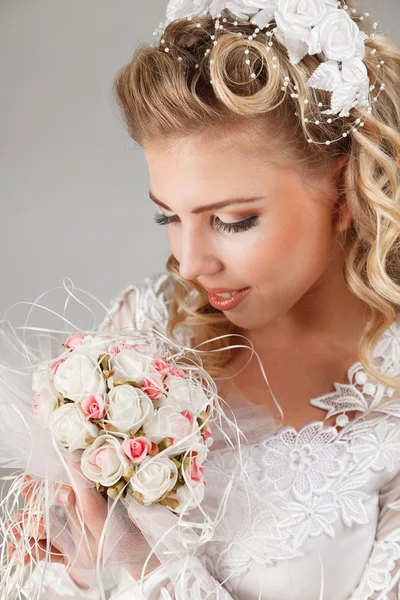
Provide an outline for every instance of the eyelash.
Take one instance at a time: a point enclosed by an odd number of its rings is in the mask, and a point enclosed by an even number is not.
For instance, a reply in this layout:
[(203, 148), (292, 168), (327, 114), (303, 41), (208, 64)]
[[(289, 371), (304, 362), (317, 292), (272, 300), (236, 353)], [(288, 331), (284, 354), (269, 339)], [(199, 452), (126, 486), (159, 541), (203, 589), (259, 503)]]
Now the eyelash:
[[(258, 216), (253, 216), (241, 222), (233, 223), (225, 223), (219, 219), (216, 223), (216, 229), (220, 231), (231, 233), (236, 233), (246, 231), (258, 225)], [(155, 222), (160, 225), (167, 225), (171, 223), (178, 223), (176, 215), (171, 217), (169, 217), (163, 214), (156, 214), (154, 217)]]

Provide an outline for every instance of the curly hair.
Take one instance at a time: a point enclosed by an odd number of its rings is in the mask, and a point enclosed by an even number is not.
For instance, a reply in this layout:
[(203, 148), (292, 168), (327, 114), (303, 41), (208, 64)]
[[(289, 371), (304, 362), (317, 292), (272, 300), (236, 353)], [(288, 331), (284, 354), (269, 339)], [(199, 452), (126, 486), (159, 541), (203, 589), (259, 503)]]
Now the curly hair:
[[(265, 33), (255, 33), (255, 25), (236, 18), (236, 25), (232, 23), (232, 14), (224, 9), (220, 18), (227, 18), (217, 42), (207, 54), (215, 27), (213, 18), (208, 15), (189, 19), (178, 19), (168, 24), (158, 45), (142, 45), (136, 49), (132, 60), (116, 74), (114, 89), (120, 111), (131, 137), (142, 147), (152, 140), (166, 145), (185, 136), (206, 136), (218, 128), (227, 131), (233, 126), (244, 123), (248, 135), (269, 135), (268, 143), (275, 144), (280, 153), (288, 153), (316, 177), (329, 169), (337, 159), (346, 154), (348, 159), (339, 185), (353, 216), (353, 222), (345, 234), (346, 259), (343, 275), (348, 286), (368, 307), (368, 318), (359, 346), (359, 360), (368, 373), (383, 385), (400, 391), (400, 378), (384, 375), (376, 369), (371, 358), (375, 346), (387, 328), (397, 321), (400, 297), (400, 49), (387, 37), (380, 34), (366, 40), (366, 54), (364, 60), (370, 80), (380, 89), (384, 81), (384, 90), (367, 115), (362, 107), (352, 109), (351, 118), (362, 118), (363, 125), (344, 135), (350, 121), (340, 117), (322, 121), (318, 126), (313, 123), (319, 102), (329, 105), (331, 93), (306, 86), (306, 81), (321, 62), (317, 55), (307, 55), (295, 66), (291, 64), (286, 48), (275, 40), (273, 54), (265, 43)], [(196, 343), (234, 332), (233, 326), (224, 314), (210, 306), (206, 291), (195, 281), (182, 280), (178, 262), (172, 254), (165, 265), (174, 279), (174, 298), (170, 306), (169, 335), (173, 336), (178, 323), (196, 334)], [(214, 376), (221, 374), (231, 357), (230, 350), (204, 355), (204, 367)], [(286, 75), (297, 85), (297, 94), (289, 94), (281, 84)], [(228, 347), (230, 341), (226, 338), (210, 343), (211, 349)], [(248, 48), (253, 79), (243, 59), (243, 51)], [(310, 135), (317, 142), (342, 138), (333, 144), (306, 142)], [(354, 12), (351, 17), (356, 20), (360, 13)]]

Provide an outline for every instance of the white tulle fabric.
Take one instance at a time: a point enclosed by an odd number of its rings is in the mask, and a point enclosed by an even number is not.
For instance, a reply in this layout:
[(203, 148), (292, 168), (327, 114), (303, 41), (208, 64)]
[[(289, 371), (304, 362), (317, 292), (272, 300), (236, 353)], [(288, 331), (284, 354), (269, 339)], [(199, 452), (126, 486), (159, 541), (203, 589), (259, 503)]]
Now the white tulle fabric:
[[(400, 594), (400, 399), (394, 391), (371, 380), (360, 363), (356, 362), (348, 368), (348, 383), (334, 383), (335, 390), (310, 400), (311, 404), (326, 411), (324, 420), (311, 422), (298, 431), (288, 426), (243, 447), (243, 461), (248, 478), (242, 485), (258, 492), (251, 497), (236, 490), (237, 507), (231, 506), (218, 526), (212, 542), (206, 545), (206, 555), (200, 558), (191, 555), (190, 576), (182, 586), (178, 576), (181, 571), (181, 561), (177, 560), (151, 574), (140, 594), (133, 579), (128, 592), (128, 575), (121, 572), (120, 584), (112, 590), (112, 600), (138, 598), (170, 600), (214, 598), (229, 598), (243, 600), (399, 600)], [(151, 322), (161, 328), (166, 324), (168, 304), (171, 300), (172, 280), (168, 273), (159, 273), (123, 291), (111, 307), (112, 323), (107, 316), (102, 325), (105, 331), (128, 326), (134, 317), (137, 323)], [(74, 585), (62, 567), (52, 564), (43, 575), (39, 566), (25, 585), (34, 589), (40, 578), (54, 595), (48, 597), (97, 598), (95, 591), (83, 592)], [(400, 322), (395, 322), (385, 333), (375, 349), (374, 355), (381, 372), (400, 377)], [(222, 471), (231, 469), (232, 453), (222, 451), (213, 455)], [(239, 400), (232, 385), (226, 400)], [(328, 426), (323, 422), (336, 415), (336, 426)], [(182, 332), (182, 340), (191, 338)], [(243, 510), (248, 500), (250, 510)]]

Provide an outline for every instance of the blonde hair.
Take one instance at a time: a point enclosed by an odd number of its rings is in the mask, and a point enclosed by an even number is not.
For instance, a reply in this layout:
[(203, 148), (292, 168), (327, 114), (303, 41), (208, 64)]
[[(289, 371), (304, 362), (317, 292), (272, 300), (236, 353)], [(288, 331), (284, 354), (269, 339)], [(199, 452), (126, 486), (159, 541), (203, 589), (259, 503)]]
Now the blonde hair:
[[(235, 27), (228, 9), (221, 12), (228, 20), (208, 56), (205, 51), (211, 47), (210, 36), (215, 33), (214, 21), (210, 16), (176, 20), (169, 24), (162, 35), (166, 43), (155, 46), (143, 45), (137, 49), (131, 61), (118, 72), (114, 86), (117, 102), (131, 137), (142, 147), (152, 140), (165, 144), (166, 151), (170, 142), (191, 135), (214, 137), (217, 127), (227, 131), (240, 124), (245, 126), (248, 135), (268, 135), (268, 145), (274, 144), (290, 158), (302, 161), (306, 170), (317, 177), (345, 153), (349, 156), (340, 184), (353, 215), (353, 223), (346, 233), (346, 261), (343, 275), (349, 287), (369, 308), (368, 320), (359, 345), (360, 362), (369, 374), (384, 385), (400, 391), (400, 379), (384, 375), (375, 369), (370, 359), (375, 346), (385, 331), (396, 319), (400, 303), (400, 94), (400, 50), (387, 37), (376, 34), (374, 40), (367, 41), (364, 61), (371, 81), (379, 89), (382, 82), (386, 85), (368, 115), (352, 109), (352, 121), (361, 116), (364, 125), (343, 138), (341, 134), (349, 128), (349, 119), (333, 118), (331, 123), (304, 125), (304, 118), (312, 119), (319, 102), (330, 104), (331, 93), (310, 88), (305, 83), (320, 62), (317, 55), (308, 55), (295, 66), (291, 64), (286, 49), (275, 39), (272, 53), (254, 32), (254, 26), (239, 19)], [(168, 332), (172, 337), (178, 324), (197, 334), (196, 343), (233, 332), (234, 328), (225, 315), (210, 306), (206, 292), (197, 282), (184, 280), (179, 276), (179, 262), (171, 254), (165, 267), (175, 280)], [(220, 376), (231, 357), (231, 351), (204, 354), (204, 366), (212, 376)], [(286, 75), (297, 85), (298, 98), (282, 91), (282, 81)], [(232, 344), (232, 338), (209, 344), (209, 349), (222, 348)], [(246, 47), (250, 50), (248, 56), (256, 78), (250, 78), (250, 70), (243, 60)], [(331, 145), (306, 142), (310, 135), (317, 142), (342, 138)], [(384, 67), (378, 66), (384, 59)]]

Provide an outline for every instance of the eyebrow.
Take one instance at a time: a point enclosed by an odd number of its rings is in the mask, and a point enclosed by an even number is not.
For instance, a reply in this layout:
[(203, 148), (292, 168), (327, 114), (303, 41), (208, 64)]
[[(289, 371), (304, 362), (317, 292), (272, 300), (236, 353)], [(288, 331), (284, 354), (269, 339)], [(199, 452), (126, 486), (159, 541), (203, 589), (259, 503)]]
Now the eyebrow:
[[(264, 198), (261, 196), (254, 196), (256, 197), (240, 198), (234, 198), (219, 202), (203, 206), (198, 207), (192, 210), (190, 214), (200, 214), (212, 210), (217, 210), (235, 204), (244, 204), (254, 202)], [(169, 207), (154, 196), (150, 190), (149, 192), (149, 196), (151, 200), (163, 208), (171, 212), (173, 212)]]

